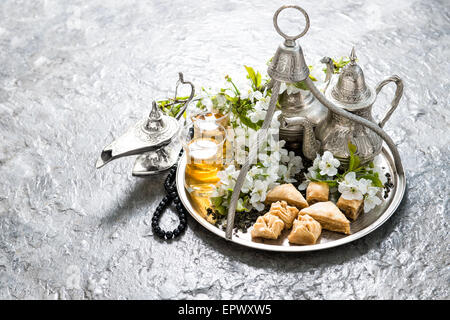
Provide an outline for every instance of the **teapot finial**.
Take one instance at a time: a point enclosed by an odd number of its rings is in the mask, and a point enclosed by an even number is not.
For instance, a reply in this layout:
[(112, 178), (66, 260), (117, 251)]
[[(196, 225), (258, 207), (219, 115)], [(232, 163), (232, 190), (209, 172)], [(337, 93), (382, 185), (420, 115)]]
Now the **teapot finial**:
[(331, 93), (333, 98), (336, 99), (339, 103), (352, 105), (361, 103), (363, 101), (370, 99), (371, 93), (370, 89), (366, 85), (364, 74), (360, 66), (356, 63), (357, 57), (356, 58), (355, 48), (353, 47), (349, 58), (351, 62), (345, 66), (342, 71), (335, 86), (332, 89)]

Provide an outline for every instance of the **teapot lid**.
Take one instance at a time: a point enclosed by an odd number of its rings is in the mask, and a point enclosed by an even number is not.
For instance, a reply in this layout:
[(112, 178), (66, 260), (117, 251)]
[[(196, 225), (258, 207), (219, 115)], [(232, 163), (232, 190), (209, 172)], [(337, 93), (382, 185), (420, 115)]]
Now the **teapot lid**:
[(350, 56), (350, 63), (345, 66), (334, 85), (331, 88), (330, 93), (330, 97), (333, 101), (347, 109), (358, 109), (365, 106), (371, 105), (376, 97), (373, 91), (366, 84), (364, 74), (360, 66), (356, 62), (357, 57), (356, 56), (354, 47), (353, 46)]

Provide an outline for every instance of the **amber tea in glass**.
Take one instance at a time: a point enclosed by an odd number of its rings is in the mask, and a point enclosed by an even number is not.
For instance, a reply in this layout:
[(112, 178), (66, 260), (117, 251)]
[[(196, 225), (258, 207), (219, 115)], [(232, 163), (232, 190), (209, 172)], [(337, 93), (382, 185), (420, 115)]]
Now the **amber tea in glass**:
[[(223, 145), (226, 139), (226, 133), (224, 128), (219, 125), (211, 126), (203, 121), (197, 121), (193, 123), (194, 134), (192, 139), (185, 133), (181, 133), (182, 137), (183, 147), (186, 153), (187, 161), (185, 172), (185, 187), (191, 195), (202, 197), (209, 196), (212, 191), (214, 186), (219, 180), (217, 173), (223, 168)], [(207, 130), (212, 127), (213, 131)]]

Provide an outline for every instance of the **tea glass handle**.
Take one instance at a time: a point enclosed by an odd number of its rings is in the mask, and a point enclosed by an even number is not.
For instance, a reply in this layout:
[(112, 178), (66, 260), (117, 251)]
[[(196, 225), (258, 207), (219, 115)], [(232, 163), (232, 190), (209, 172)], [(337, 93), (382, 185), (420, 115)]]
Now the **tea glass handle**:
[(403, 94), (403, 81), (396, 75), (394, 75), (380, 82), (376, 87), (376, 94), (378, 95), (382, 88), (387, 84), (393, 81), (396, 85), (396, 89), (395, 93), (394, 98), (391, 103), (391, 107), (388, 111), (384, 117), (380, 123), (379, 121), (379, 125), (382, 129), (384, 126), (398, 106), (400, 100)]
[[(304, 9), (299, 6), (295, 5), (285, 5), (281, 7), (280, 7), (275, 13), (273, 17), (273, 23), (276, 30), (286, 41), (289, 44), (293, 46), (295, 41), (296, 40), (306, 34), (309, 29), (310, 25), (310, 22), (309, 17), (307, 13)], [(306, 23), (304, 30), (299, 34), (294, 36), (290, 36), (281, 31), (281, 30), (278, 25), (278, 16), (280, 12), (286, 9), (291, 8), (295, 9), (299, 11), (304, 15)]]

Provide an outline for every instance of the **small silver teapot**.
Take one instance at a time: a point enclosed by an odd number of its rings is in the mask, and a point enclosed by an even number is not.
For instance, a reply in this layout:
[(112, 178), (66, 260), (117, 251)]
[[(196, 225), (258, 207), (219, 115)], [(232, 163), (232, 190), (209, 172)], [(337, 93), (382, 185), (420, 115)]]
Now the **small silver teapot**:
[[(311, 121), (304, 117), (296, 117), (283, 120), (289, 126), (301, 125), (304, 127), (302, 152), (306, 158), (313, 160), (319, 152), (329, 151), (340, 160), (342, 166), (347, 165), (350, 154), (348, 147), (348, 141), (357, 146), (357, 154), (360, 158), (363, 165), (371, 161), (381, 152), (383, 139), (372, 130), (362, 125), (328, 110), (326, 118), (315, 126)], [(403, 93), (403, 82), (398, 76), (394, 75), (380, 82), (375, 89), (368, 87), (365, 82), (363, 71), (356, 62), (356, 55), (353, 47), (350, 57), (350, 63), (345, 66), (340, 74), (333, 77), (325, 92), (325, 97), (339, 107), (353, 114), (375, 123), (372, 114), (372, 107), (381, 89), (387, 84), (393, 81), (396, 85), (396, 90), (394, 98), (391, 103), (391, 107), (382, 120), (378, 124), (381, 129), (396, 109)]]

